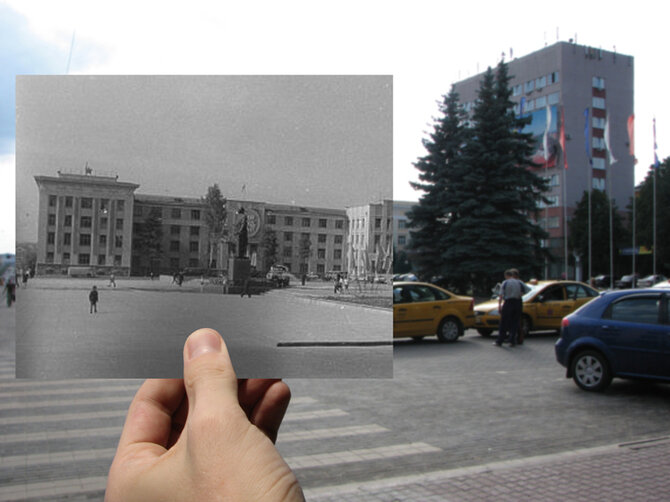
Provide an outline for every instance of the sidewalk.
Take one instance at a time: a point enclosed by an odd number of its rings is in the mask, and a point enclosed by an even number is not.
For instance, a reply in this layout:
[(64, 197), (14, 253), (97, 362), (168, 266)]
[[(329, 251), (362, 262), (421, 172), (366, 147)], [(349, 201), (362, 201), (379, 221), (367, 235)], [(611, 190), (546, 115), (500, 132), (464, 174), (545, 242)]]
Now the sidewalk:
[(443, 501), (459, 502), (474, 501), (543, 501), (572, 501), (605, 500), (609, 502), (638, 500), (651, 501), (670, 501), (670, 437), (660, 437), (642, 441), (606, 446), (458, 469), (434, 472), (421, 475), (374, 481), (356, 485), (327, 487), (304, 491), (309, 502), (346, 501), (366, 502)]

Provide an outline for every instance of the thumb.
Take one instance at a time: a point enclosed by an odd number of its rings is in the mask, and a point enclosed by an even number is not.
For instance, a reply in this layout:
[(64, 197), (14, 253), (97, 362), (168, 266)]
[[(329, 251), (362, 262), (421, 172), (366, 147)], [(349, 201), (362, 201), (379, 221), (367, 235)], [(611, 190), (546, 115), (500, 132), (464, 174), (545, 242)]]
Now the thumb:
[(187, 338), (184, 348), (184, 382), (189, 404), (189, 415), (197, 409), (202, 407), (222, 410), (230, 406), (239, 406), (237, 394), (237, 380), (225, 342), (217, 331), (206, 328), (195, 331)]

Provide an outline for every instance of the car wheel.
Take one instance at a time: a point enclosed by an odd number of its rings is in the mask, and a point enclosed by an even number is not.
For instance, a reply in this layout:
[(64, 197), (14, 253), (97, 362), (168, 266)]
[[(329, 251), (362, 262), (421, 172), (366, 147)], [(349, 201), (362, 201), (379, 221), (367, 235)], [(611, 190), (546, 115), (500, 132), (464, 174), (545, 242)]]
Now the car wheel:
[(600, 351), (586, 350), (577, 354), (574, 358), (572, 364), (572, 374), (574, 382), (582, 389), (588, 391), (602, 391), (610, 384), (612, 377), (607, 361)]
[(492, 333), (493, 330), (490, 329), (478, 328), (477, 329), (478, 334), (484, 337), (489, 337)]
[(456, 341), (463, 333), (463, 328), (459, 320), (453, 317), (448, 317), (443, 319), (439, 326), (437, 334), (438, 339), (442, 342), (452, 343)]

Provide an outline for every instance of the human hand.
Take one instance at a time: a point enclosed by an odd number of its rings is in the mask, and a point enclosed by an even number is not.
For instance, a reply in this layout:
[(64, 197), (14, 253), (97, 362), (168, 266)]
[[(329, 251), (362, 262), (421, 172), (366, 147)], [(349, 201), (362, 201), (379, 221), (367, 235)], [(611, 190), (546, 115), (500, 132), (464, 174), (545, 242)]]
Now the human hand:
[(296, 478), (273, 444), (290, 399), (290, 390), (286, 384), (278, 380), (237, 380), (224, 342), (215, 330), (201, 329), (191, 334), (184, 345), (184, 380), (147, 380), (138, 391), (131, 405), (109, 474), (105, 498), (106, 502), (195, 501), (223, 500), (240, 501), (304, 501), (303, 494)]

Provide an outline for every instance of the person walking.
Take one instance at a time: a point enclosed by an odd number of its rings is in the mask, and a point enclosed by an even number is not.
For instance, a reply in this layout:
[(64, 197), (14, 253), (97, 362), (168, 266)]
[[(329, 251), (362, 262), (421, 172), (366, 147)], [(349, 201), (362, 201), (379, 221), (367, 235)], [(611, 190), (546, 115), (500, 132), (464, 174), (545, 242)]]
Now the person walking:
[(109, 282), (108, 287), (112, 286), (116, 289), (115, 274), (112, 272), (109, 277)]
[(97, 313), (97, 305), (99, 298), (97, 287), (94, 285), (89, 293), (90, 311), (91, 315), (93, 312)]
[(13, 302), (16, 300), (16, 283), (14, 278), (10, 276), (7, 278), (4, 290), (5, 290), (6, 296), (7, 307), (11, 307)]
[(510, 346), (515, 346), (517, 342), (517, 334), (519, 326), (522, 308), (522, 296), (523, 290), (521, 281), (515, 278), (514, 269), (510, 269), (505, 272), (505, 279), (501, 285), (499, 297), (498, 308), (500, 315), (500, 323), (498, 337), (494, 344), (500, 347), (506, 341), (510, 342)]

